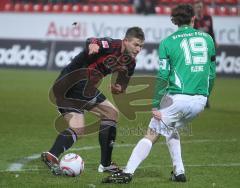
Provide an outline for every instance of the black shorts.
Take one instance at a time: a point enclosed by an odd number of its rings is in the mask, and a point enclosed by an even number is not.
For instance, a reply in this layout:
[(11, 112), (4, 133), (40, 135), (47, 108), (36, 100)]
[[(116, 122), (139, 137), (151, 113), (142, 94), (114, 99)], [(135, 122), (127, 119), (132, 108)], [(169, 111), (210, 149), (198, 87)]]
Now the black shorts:
[(71, 112), (84, 113), (85, 110), (90, 110), (94, 107), (106, 100), (106, 97), (102, 94), (103, 93), (93, 86), (89, 85), (87, 81), (85, 80), (81, 80), (83, 81), (80, 81), (76, 84), (68, 89), (65, 93), (64, 97), (64, 101), (62, 100), (56, 100), (58, 101), (57, 103), (58, 109), (61, 114), (65, 114)]

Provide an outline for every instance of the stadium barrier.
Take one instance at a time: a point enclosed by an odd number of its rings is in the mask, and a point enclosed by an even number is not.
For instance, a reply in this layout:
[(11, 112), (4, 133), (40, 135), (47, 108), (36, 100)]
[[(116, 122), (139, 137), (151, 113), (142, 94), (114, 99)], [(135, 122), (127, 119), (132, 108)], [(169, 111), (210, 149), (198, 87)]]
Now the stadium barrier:
[[(84, 42), (60, 41), (52, 41), (30, 40), (20, 40), (0, 39), (0, 67), (17, 68), (31, 69), (56, 70), (60, 70), (69, 63), (72, 57), (73, 57), (83, 50), (84, 45), (85, 46)], [(217, 62), (217, 73), (221, 75), (240, 76), (240, 57), (239, 52), (240, 50), (240, 46), (225, 46), (223, 45), (218, 48), (216, 60)], [(155, 43), (146, 43), (142, 52), (138, 55), (137, 59), (137, 63), (136, 70), (142, 72), (155, 72), (158, 68), (158, 64), (157, 51), (158, 45)]]
[[(142, 27), (146, 35), (146, 43), (142, 51), (137, 58), (137, 71), (146, 72), (155, 72), (158, 68), (158, 63), (157, 52), (159, 41), (173, 32), (176, 28), (170, 21), (168, 16), (100, 16), (96, 17), (88, 15), (69, 15), (65, 16), (53, 15), (34, 15), (30, 16), (26, 14), (16, 14), (12, 14), (6, 13), (0, 15), (0, 23), (1, 27), (0, 34), (0, 67), (9, 67), (31, 69), (29, 68), (48, 70), (58, 70), (67, 65), (74, 56), (84, 49), (85, 43), (85, 39), (92, 36), (99, 37), (108, 36), (114, 38), (122, 38), (127, 27), (135, 25)], [(239, 17), (220, 17), (222, 18), (214, 17), (214, 27), (216, 35), (216, 39), (218, 44), (217, 53), (217, 73), (221, 75), (240, 76), (240, 29)], [(76, 22), (74, 26), (71, 23)]]

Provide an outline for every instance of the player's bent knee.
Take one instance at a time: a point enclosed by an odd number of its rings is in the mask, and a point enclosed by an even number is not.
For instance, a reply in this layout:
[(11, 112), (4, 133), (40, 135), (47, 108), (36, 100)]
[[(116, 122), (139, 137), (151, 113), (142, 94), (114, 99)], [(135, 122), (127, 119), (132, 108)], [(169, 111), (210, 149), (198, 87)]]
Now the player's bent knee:
[(76, 134), (78, 138), (81, 136), (83, 136), (85, 133), (85, 127), (76, 128), (70, 127)]
[(146, 133), (145, 138), (149, 139), (153, 144), (157, 141), (160, 136), (157, 132), (152, 129), (149, 128), (147, 131), (147, 135)]

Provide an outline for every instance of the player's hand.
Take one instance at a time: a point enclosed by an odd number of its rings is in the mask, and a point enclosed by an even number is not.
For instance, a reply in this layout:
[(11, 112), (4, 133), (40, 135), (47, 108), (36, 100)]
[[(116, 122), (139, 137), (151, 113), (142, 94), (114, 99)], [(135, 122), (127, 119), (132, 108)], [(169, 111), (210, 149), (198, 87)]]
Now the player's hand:
[(152, 109), (152, 116), (156, 119), (160, 121), (161, 119), (161, 112), (156, 109)]
[(89, 54), (88, 52), (89, 55), (98, 53), (99, 52), (99, 48), (100, 48), (98, 44), (89, 44), (88, 49), (89, 47)]
[(123, 92), (122, 87), (121, 85), (117, 84), (112, 84), (111, 87), (111, 92), (114, 94), (119, 94)]

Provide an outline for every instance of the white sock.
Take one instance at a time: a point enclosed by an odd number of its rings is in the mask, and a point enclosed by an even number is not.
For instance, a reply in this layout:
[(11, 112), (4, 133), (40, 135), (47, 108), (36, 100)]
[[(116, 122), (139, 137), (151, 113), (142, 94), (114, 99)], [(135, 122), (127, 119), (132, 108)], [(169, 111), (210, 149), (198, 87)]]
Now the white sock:
[(126, 167), (124, 171), (125, 173), (129, 173), (134, 174), (135, 171), (140, 164), (148, 155), (149, 154), (152, 147), (152, 143), (149, 139), (145, 138), (142, 138), (137, 144), (133, 150), (131, 155), (129, 159)]
[(174, 171), (175, 175), (177, 175), (185, 173), (185, 171), (184, 166), (182, 161), (181, 152), (180, 137), (178, 133), (173, 133), (170, 137), (166, 137), (166, 141), (170, 154), (172, 161)]

